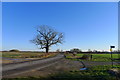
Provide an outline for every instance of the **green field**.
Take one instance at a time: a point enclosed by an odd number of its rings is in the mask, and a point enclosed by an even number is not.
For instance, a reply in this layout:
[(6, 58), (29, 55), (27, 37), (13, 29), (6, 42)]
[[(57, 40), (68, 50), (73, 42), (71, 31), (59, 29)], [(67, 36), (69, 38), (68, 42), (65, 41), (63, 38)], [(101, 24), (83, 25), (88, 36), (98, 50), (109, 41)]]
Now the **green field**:
[[(91, 61), (111, 61), (111, 54), (91, 54), (90, 55), (92, 55), (92, 57)], [(67, 58), (74, 58), (72, 59), (77, 58), (79, 58), (83, 56), (84, 54), (76, 54), (76, 56), (74, 56), (71, 54), (67, 54), (67, 56), (66, 54)], [(118, 54), (112, 54), (113, 58), (114, 59), (118, 59), (119, 58)], [(86, 54), (87, 55), (89, 55), (90, 54)]]

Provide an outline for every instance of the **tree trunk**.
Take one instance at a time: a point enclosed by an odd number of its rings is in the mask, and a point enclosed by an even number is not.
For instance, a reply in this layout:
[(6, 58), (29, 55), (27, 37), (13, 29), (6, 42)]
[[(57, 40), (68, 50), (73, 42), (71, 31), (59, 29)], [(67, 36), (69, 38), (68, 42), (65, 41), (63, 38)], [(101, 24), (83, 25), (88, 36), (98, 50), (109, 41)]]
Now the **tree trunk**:
[(49, 47), (46, 47), (46, 53), (48, 53), (49, 49)]
[(48, 42), (47, 40), (46, 49), (46, 53), (48, 53), (49, 49)]

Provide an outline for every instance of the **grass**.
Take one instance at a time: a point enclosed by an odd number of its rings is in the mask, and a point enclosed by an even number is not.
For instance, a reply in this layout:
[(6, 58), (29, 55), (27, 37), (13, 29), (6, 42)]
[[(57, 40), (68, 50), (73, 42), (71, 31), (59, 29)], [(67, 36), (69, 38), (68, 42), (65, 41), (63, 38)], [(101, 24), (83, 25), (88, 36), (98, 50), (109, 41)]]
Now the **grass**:
[(42, 55), (44, 53), (38, 53), (28, 52), (30, 53), (26, 52), (2, 52), (2, 57), (13, 58), (18, 58), (27, 57), (39, 55)]
[[(5, 79), (5, 78), (1, 80), (90, 80), (88, 79), (93, 80), (117, 80), (116, 77), (119, 78), (115, 75), (109, 74), (108, 71), (109, 70), (111, 69), (111, 66), (105, 65), (103, 66), (97, 66), (91, 67), (86, 70), (82, 71), (78, 70), (75, 71), (73, 70), (67, 72), (63, 72), (56, 74), (52, 74), (46, 77), (38, 77), (40, 76), (36, 77), (38, 76), (34, 77), (30, 77), (22, 78), (23, 77), (19, 78), (11, 78)], [(117, 67), (120, 71), (120, 65), (114, 65), (114, 67)]]
[(6, 63), (4, 64), (9, 63), (13, 63), (18, 62), (29, 61), (35, 59), (43, 59), (55, 56), (58, 54), (56, 53), (46, 53), (48, 54), (37, 52), (4, 52), (0, 53), (1, 55), (2, 53), (1, 57), (6, 57), (4, 58), (3, 58), (1, 63)]
[(2, 52), (2, 57), (11, 58), (35, 58), (48, 57), (55, 55), (56, 54), (48, 53), (48, 54), (36, 52)]
[[(92, 54), (92, 59), (89, 61), (111, 61), (111, 54)], [(71, 54), (67, 54), (66, 57), (66, 58), (70, 59), (68, 58), (72, 58), (74, 59), (72, 60), (77, 60), (73, 58), (78, 58), (79, 58), (83, 56), (85, 54), (76, 54), (76, 56), (75, 57)], [(118, 55), (119, 54), (113, 54), (113, 58), (115, 59), (119, 58)]]
[[(111, 54), (92, 54), (92, 57), (95, 58), (100, 58), (98, 57), (107, 58), (111, 58)], [(113, 56), (113, 58), (118, 58), (118, 54), (112, 54)], [(77, 56), (82, 56), (84, 54), (77, 54)]]

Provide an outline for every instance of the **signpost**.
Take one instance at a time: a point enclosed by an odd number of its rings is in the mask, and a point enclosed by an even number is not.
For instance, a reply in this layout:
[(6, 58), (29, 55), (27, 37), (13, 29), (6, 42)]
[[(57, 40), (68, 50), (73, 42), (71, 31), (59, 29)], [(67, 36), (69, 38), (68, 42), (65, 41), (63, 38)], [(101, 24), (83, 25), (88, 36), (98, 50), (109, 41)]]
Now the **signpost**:
[(112, 48), (115, 48), (115, 46), (110, 46), (111, 56), (112, 66), (113, 68), (113, 57), (112, 52)]

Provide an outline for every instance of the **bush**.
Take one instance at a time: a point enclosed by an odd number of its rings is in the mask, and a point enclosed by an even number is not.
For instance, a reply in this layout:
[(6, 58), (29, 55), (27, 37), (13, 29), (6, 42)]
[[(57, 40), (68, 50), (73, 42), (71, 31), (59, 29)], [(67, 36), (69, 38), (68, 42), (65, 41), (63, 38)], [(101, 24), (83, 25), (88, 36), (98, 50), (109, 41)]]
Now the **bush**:
[(81, 59), (90, 60), (91, 59), (91, 55), (87, 54), (84, 54), (81, 58)]
[(15, 49), (13, 49), (8, 52), (19, 52), (19, 50)]
[(82, 52), (80, 49), (76, 48), (72, 49), (69, 51), (73, 53), (75, 52), (78, 53)]

